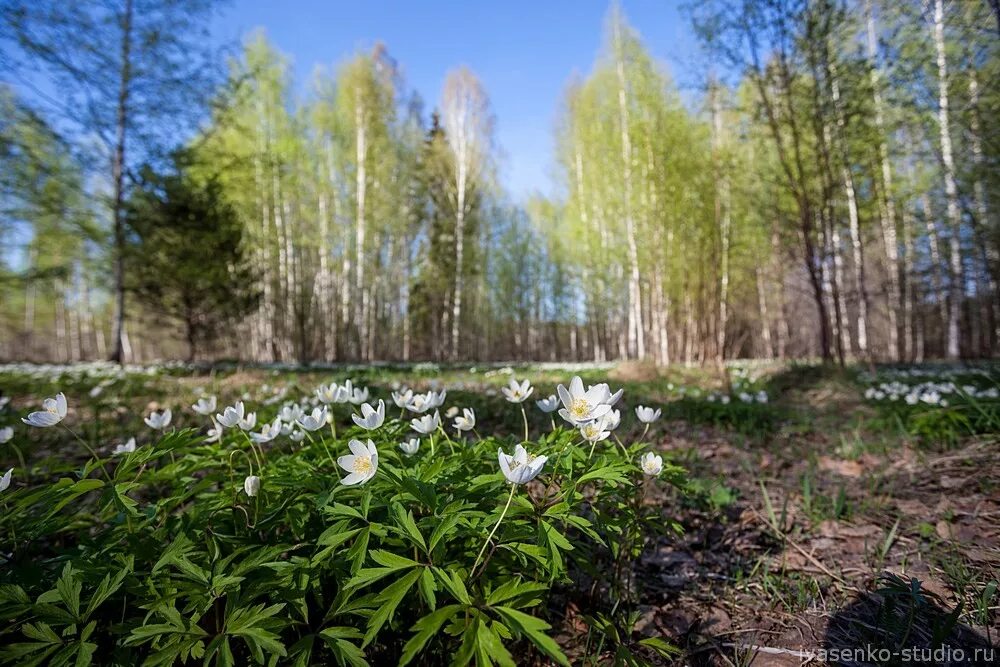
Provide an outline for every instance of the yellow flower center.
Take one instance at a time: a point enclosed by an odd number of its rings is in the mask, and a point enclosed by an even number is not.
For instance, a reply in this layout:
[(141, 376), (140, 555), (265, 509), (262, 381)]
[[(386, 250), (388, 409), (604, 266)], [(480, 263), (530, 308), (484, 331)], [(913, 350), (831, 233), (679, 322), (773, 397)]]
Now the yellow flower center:
[(370, 457), (366, 456), (356, 456), (353, 467), (354, 472), (361, 475), (366, 475), (372, 471), (373, 465)]
[(572, 416), (579, 419), (584, 417), (589, 414), (590, 410), (589, 402), (582, 398), (578, 398), (573, 400), (570, 406), (569, 411)]

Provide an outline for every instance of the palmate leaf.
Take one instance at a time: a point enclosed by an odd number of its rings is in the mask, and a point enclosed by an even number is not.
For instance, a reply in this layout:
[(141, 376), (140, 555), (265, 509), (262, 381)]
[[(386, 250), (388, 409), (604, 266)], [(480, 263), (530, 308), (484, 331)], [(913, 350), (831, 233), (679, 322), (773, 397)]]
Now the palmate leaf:
[(367, 646), (375, 637), (384, 624), (389, 620), (407, 593), (421, 575), (422, 569), (413, 569), (404, 576), (386, 588), (376, 596), (376, 601), (382, 605), (370, 616), (368, 627), (362, 646)]
[(360, 569), (350, 581), (346, 584), (346, 588), (350, 590), (362, 588), (396, 572), (407, 569), (422, 566), (418, 562), (385, 550), (376, 550), (371, 552), (371, 558), (383, 567), (366, 568)]
[(556, 577), (565, 570), (564, 561), (561, 552), (573, 550), (573, 546), (566, 537), (547, 521), (543, 520), (539, 522), (538, 535), (538, 540), (540, 545), (548, 550), (549, 558), (549, 571), (552, 578)]
[(493, 590), (486, 598), (487, 604), (494, 605), (520, 598), (518, 606), (535, 606), (541, 599), (541, 594), (548, 590), (549, 586), (543, 583), (533, 582), (524, 582), (518, 579), (508, 579), (505, 583)]
[(399, 664), (400, 667), (407, 665), (421, 652), (431, 638), (436, 635), (446, 622), (464, 609), (464, 605), (448, 605), (426, 615), (417, 621), (412, 628), (416, 633), (406, 642)]
[(483, 619), (479, 624), (476, 631), (476, 649), (477, 667), (496, 664), (502, 667), (516, 667), (513, 658), (497, 634), (496, 628), (504, 627), (498, 624), (492, 626)]
[(549, 624), (542, 620), (518, 610), (509, 607), (497, 606), (491, 608), (502, 617), (506, 625), (513, 631), (526, 637), (542, 652), (560, 665), (569, 667), (569, 661), (552, 638), (543, 632), (550, 628)]
[(363, 650), (349, 640), (362, 638), (361, 634), (357, 629), (350, 627), (333, 627), (322, 630), (319, 634), (340, 665), (350, 665), (354, 667), (368, 667), (369, 663), (365, 659)]
[(630, 467), (628, 464), (620, 463), (615, 463), (593, 469), (582, 475), (574, 482), (577, 486), (581, 485), (588, 481), (595, 480), (602, 480), (613, 483), (627, 483)]
[(456, 527), (463, 517), (457, 511), (451, 514), (446, 515), (444, 519), (440, 521), (431, 534), (428, 543), (428, 552), (433, 552), (436, 546)]
[(250, 650), (252, 656), (260, 663), (264, 663), (264, 653), (283, 657), (287, 655), (286, 651), (277, 634), (268, 629), (271, 618), (285, 607), (283, 603), (267, 606), (262, 603), (249, 607), (236, 609), (228, 616), (225, 626), (225, 632), (229, 635), (243, 639)]
[(140, 516), (137, 508), (137, 501), (127, 495), (129, 491), (133, 490), (139, 486), (136, 482), (127, 482), (125, 483), (119, 483), (109, 487), (111, 497), (111, 501), (118, 510), (133, 517)]
[(417, 526), (413, 516), (412, 511), (407, 511), (398, 503), (393, 503), (392, 510), (396, 525), (402, 534), (410, 539), (413, 544), (420, 547), (425, 552), (427, 552), (427, 545)]
[(471, 604), (471, 599), (464, 583), (464, 576), (453, 570), (447, 570), (433, 566), (432, 571), (434, 575), (455, 598), (455, 599), (466, 605)]

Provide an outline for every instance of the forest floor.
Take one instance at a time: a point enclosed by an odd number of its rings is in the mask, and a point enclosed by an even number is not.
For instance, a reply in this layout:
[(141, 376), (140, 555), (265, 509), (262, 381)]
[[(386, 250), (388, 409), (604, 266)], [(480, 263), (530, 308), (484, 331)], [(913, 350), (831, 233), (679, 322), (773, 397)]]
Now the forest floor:
[[(810, 366), (751, 366), (752, 388), (767, 390), (770, 400), (748, 412), (734, 400), (732, 417), (718, 406), (706, 413), (707, 391), (722, 389), (719, 378), (698, 369), (633, 366), (565, 368), (535, 365), (514, 369), (514, 376), (531, 378), (540, 397), (574, 374), (625, 387), (625, 404), (670, 405), (648, 438), (669, 460), (689, 470), (689, 489), (660, 488), (645, 499), (684, 527), (683, 534), (648, 543), (635, 576), (638, 611), (632, 637), (659, 636), (680, 649), (676, 664), (712, 665), (891, 664), (1000, 664), (1000, 593), (1000, 428), (939, 438), (913, 434), (866, 399), (857, 372)], [(76, 410), (93, 413), (91, 439), (112, 444), (143, 428), (136, 416), (163, 406), (173, 407), (177, 426), (195, 425), (196, 416), (181, 410), (203, 391), (218, 394), (221, 405), (240, 396), (297, 396), (321, 382), (350, 375), (382, 394), (402, 383), (418, 389), (449, 388), (449, 405), (473, 405), (481, 424), (494, 431), (518, 433), (522, 416), (497, 394), (513, 370), (506, 368), (451, 369), (425, 365), (299, 373), (287, 370), (240, 369), (216, 372), (169, 369), (151, 375), (134, 374), (110, 396), (89, 389), (100, 384), (94, 377), (49, 375), (47, 380), (0, 368), (0, 385), (21, 410), (59, 389), (91, 398)], [(581, 585), (565, 591), (553, 613), (556, 637), (571, 660), (583, 662), (588, 649), (587, 627), (580, 616), (607, 607), (601, 593)], [(532, 411), (532, 430), (549, 427), (548, 416)], [(619, 433), (624, 440), (640, 435), (630, 418)], [(64, 444), (54, 440), (37, 446), (56, 449)]]
[(694, 479), (713, 481), (708, 503), (680, 503), (669, 509), (686, 528), (681, 540), (659, 542), (642, 560), (641, 633), (663, 634), (684, 649), (684, 664), (706, 665), (899, 664), (998, 664), (1000, 629), (996, 584), (1000, 576), (1000, 451), (998, 434), (962, 437), (946, 446), (913, 438), (896, 429), (886, 428), (863, 398), (859, 386), (844, 375), (815, 369), (789, 370), (770, 384), (780, 388), (773, 400), (786, 416), (773, 434), (748, 438), (728, 430), (676, 421), (665, 427), (660, 447), (688, 467)]

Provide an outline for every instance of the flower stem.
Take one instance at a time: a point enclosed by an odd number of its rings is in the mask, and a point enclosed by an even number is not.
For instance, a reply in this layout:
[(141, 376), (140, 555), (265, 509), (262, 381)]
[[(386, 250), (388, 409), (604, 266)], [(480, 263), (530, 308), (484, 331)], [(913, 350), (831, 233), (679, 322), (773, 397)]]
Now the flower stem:
[(444, 436), (449, 445), (450, 450), (452, 455), (456, 454), (455, 453), (453, 442), (444, 429), (442, 425), (438, 425), (438, 429)]
[(246, 431), (242, 431), (242, 432), (250, 447), (251, 451), (254, 455), (255, 460), (256, 459), (259, 471), (262, 471), (263, 466), (262, 465), (261, 460), (258, 455), (257, 450), (252, 440), (249, 435)]
[(516, 484), (511, 484), (511, 490), (504, 508), (501, 514), (486, 540), (482, 546), (478, 554), (472, 569), (470, 571), (470, 575), (476, 571), (483, 554), (487, 546), (490, 542), (495, 534), (507, 512), (511, 504), (516, 488)]
[(21, 468), (25, 471), (26, 478), (28, 476), (29, 472), (27, 468), (26, 463), (21, 450), (13, 441), (10, 444), (15, 453)]
[(522, 401), (520, 406), (522, 414), (524, 426), (524, 442), (526, 443), (528, 442), (529, 434), (528, 423), (524, 406)]
[(641, 440), (645, 440), (645, 438), (648, 432), (650, 425), (649, 423), (646, 423), (643, 433), (643, 434), (640, 439)]
[[(320, 443), (324, 449), (330, 460), (332, 465), (337, 465), (326, 445), (324, 440), (320, 437)], [(315, 440), (310, 432), (306, 431), (306, 434), (311, 444), (315, 445)]]
[(70, 428), (63, 423), (64, 428), (79, 441), (98, 462), (105, 477), (110, 483), (111, 478), (101, 458), (94, 450), (89, 443), (84, 440)]

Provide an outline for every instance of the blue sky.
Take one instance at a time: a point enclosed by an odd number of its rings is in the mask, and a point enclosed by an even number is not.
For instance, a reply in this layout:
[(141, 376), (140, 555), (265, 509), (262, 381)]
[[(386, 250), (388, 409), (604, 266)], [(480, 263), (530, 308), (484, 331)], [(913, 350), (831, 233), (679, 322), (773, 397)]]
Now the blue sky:
[[(497, 143), (502, 151), (500, 175), (504, 186), (518, 199), (534, 191), (550, 192), (553, 181), (553, 126), (564, 87), (573, 72), (588, 73), (598, 53), (609, 4), (607, 0), (416, 1), (394, 0), (235, 0), (216, 17), (213, 33), (218, 41), (239, 40), (256, 28), (264, 28), (269, 39), (292, 59), (297, 84), (303, 92), (316, 65), (336, 64), (381, 39), (402, 68), (408, 86), (416, 89), (424, 99), (428, 111), (437, 103), (447, 70), (465, 64), (478, 74), (488, 91), (496, 116)], [(695, 80), (688, 72), (697, 57), (697, 43), (679, 0), (622, 0), (620, 5), (650, 51), (668, 67), (678, 85), (684, 88)]]

